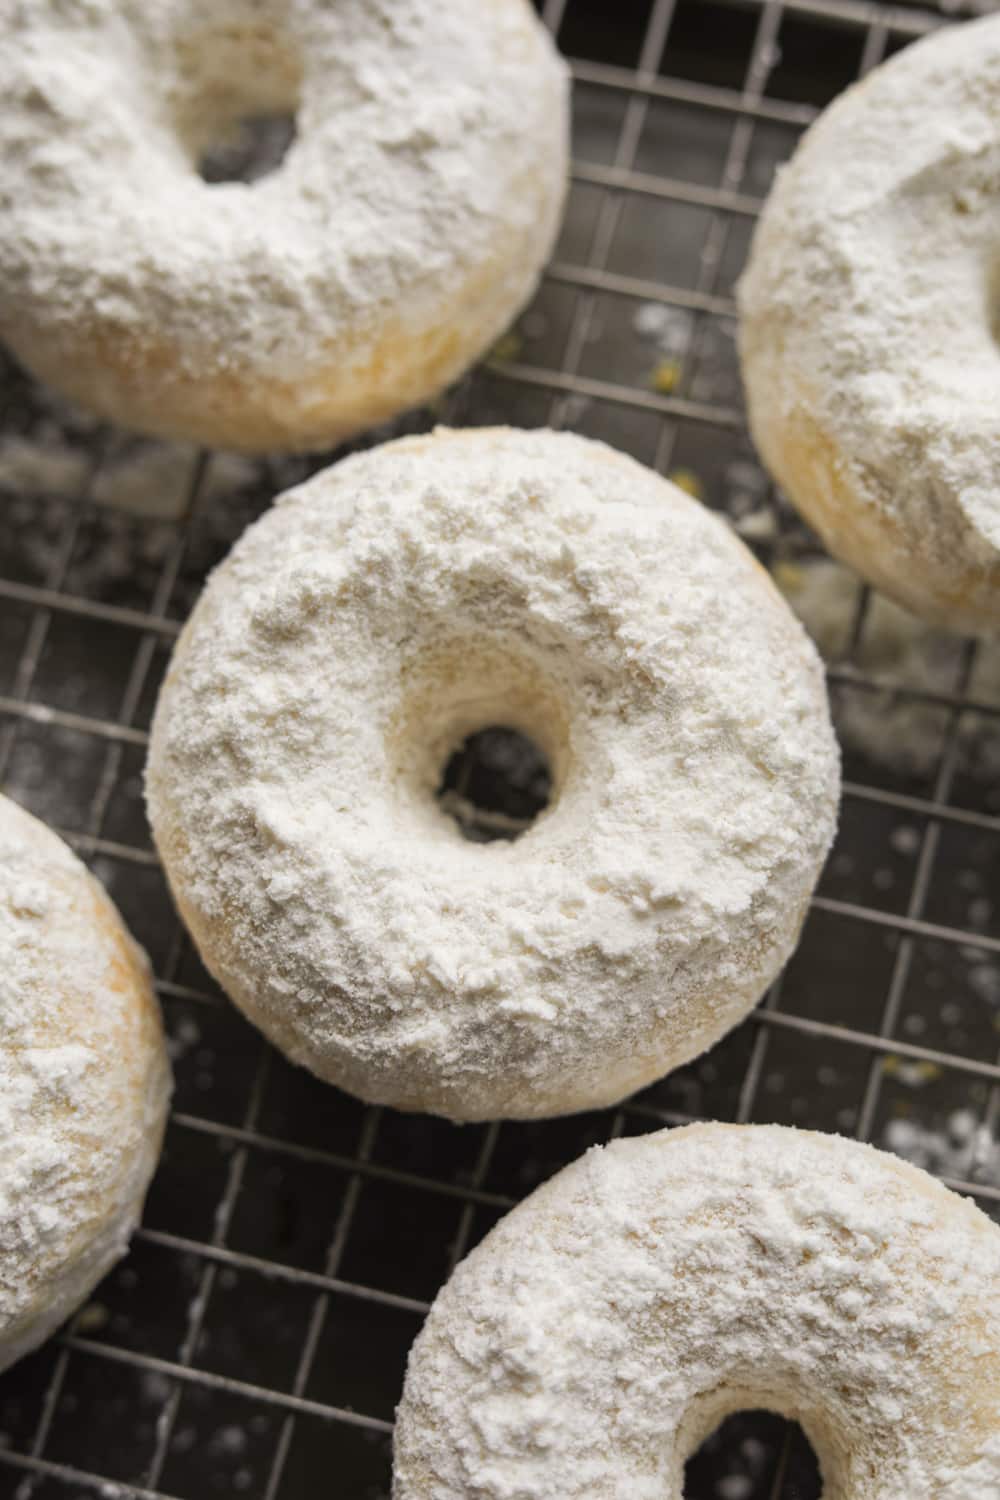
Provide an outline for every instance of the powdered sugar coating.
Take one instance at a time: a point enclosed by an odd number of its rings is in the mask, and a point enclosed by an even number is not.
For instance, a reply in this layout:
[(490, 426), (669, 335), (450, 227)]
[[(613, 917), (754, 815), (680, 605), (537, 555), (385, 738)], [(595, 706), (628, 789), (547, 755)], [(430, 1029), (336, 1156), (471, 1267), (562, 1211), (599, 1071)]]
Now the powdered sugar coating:
[(145, 959), (128, 937), (106, 895), (61, 840), (9, 800), (0, 797), (0, 1370), (35, 1347), (72, 1312), (128, 1246), (159, 1151), (169, 1091), (169, 1068)]
[[(490, 344), (531, 295), (558, 228), (567, 177), (568, 75), (527, 0), (212, 0), (10, 0), (0, 24), (0, 330), (29, 368), (103, 414), (159, 434), (250, 448), (319, 445), (432, 396)], [(240, 117), (298, 108), (298, 136), (279, 170), (254, 183), (204, 183), (196, 171), (200, 151)]]
[(464, 1262), (441, 1292), (411, 1353), (396, 1429), (395, 1500), (682, 1500), (684, 1460), (728, 1413), (750, 1407), (768, 1407), (801, 1421), (822, 1463), (825, 1500), (998, 1500), (1000, 1489), (1000, 1228), (921, 1171), (859, 1143), (781, 1128), (698, 1125), (594, 1149), (515, 1208)]
[(887, 63), (831, 106), (807, 134), (790, 165), (781, 170), (755, 236), (750, 263), (740, 288), (742, 354), (753, 433), (767, 464), (832, 550), (917, 613), (961, 629), (1000, 629), (1000, 352), (997, 346), (997, 243), (1000, 236), (1000, 18), (994, 17), (935, 33)]
[[(294, 1059), (364, 1098), (468, 1119), (553, 1114), (611, 1102), (700, 1052), (753, 1006), (790, 952), (834, 828), (839, 772), (819, 658), (769, 580), (723, 522), (655, 474), (607, 448), (571, 435), (496, 429), (403, 440), (346, 460), (281, 498), (214, 574), (180, 641), (156, 710), (147, 778), (150, 817), (176, 900), (208, 966), (239, 1006)], [(472, 732), (497, 723), (522, 731), (547, 751), (556, 778), (552, 805), (516, 843), (469, 844), (434, 798), (448, 755)]]

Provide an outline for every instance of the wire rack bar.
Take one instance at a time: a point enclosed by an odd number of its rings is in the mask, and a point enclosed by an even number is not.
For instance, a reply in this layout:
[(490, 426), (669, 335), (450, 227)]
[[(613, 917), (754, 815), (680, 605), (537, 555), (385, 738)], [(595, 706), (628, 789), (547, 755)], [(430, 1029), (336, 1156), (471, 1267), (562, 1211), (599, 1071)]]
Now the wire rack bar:
[[(55, 611), (147, 632), (152, 632), (171, 640), (178, 636), (182, 627), (178, 622), (148, 613), (94, 601), (53, 587), (43, 588), (4, 579), (0, 581), (0, 597), (11, 601), (33, 606), (41, 610)], [(69, 547), (75, 539), (76, 527), (70, 533)], [(80, 520), (87, 513), (81, 507)]]
[(173, 1123), (183, 1128), (225, 1140), (331, 1167), (360, 1176), (423, 1189), (439, 1195), (502, 1209), (508, 1208), (512, 1201), (504, 1195), (439, 1179), (426, 1177), (365, 1159), (358, 1158), (260, 1133), (251, 1129), (231, 1125), (176, 1111), (172, 1116)]
[(573, 81), (670, 102), (688, 104), (720, 112), (746, 115), (756, 119), (804, 127), (816, 118), (818, 111), (810, 105), (798, 105), (770, 99), (748, 100), (740, 92), (715, 86), (669, 78), (647, 71), (639, 73), (599, 62), (576, 60), (572, 63)]
[(744, 423), (741, 414), (733, 408), (711, 407), (701, 402), (659, 394), (582, 376), (567, 370), (548, 371), (510, 361), (491, 361), (487, 366), (491, 373), (502, 379), (559, 393), (565, 393), (666, 415), (685, 417), (719, 426), (740, 429)]
[(670, 287), (661, 282), (634, 277), (600, 267), (582, 266), (556, 261), (548, 269), (545, 279), (566, 285), (623, 295), (642, 302), (652, 302), (727, 316), (735, 316), (736, 304), (730, 297), (707, 295), (696, 290)]
[[(907, 907), (907, 919), (920, 920), (926, 906), (940, 846), (940, 823), (931, 819), (924, 827), (921, 837), (916, 874)], [(880, 1035), (887, 1038), (894, 1031), (909, 978), (915, 950), (913, 934), (906, 934), (897, 948), (880, 1025)], [(953, 709), (950, 716), (944, 748), (934, 785), (933, 801), (946, 804), (956, 776), (959, 748), (960, 712)], [(859, 1139), (868, 1141), (873, 1127), (883, 1076), (882, 1067), (872, 1059), (865, 1094), (859, 1114), (856, 1133)], [(967, 686), (971, 676), (975, 657), (975, 648), (970, 645), (966, 650), (961, 683)]]
[(583, 183), (692, 205), (717, 209), (753, 218), (758, 215), (763, 205), (762, 200), (722, 188), (703, 186), (678, 179), (652, 175), (638, 170), (589, 162), (574, 162), (572, 170), (572, 179)]
[(348, 1296), (358, 1300), (424, 1315), (429, 1311), (430, 1303), (318, 1272), (289, 1265), (282, 1262), (251, 1255), (216, 1244), (210, 1244), (162, 1231), (140, 1228), (136, 1233), (137, 1241), (215, 1262), (220, 1265), (253, 1272), (268, 1278), (282, 1280), (319, 1291)]
[(811, 904), (814, 909), (841, 915), (908, 934), (1000, 954), (1000, 940), (988, 934), (972, 932), (904, 915), (896, 914), (828, 897), (814, 896)]
[(68, 1349), (166, 1377), (181, 1387), (189, 1385), (198, 1386), (247, 1398), (256, 1402), (301, 1415), (310, 1415), (379, 1433), (391, 1433), (393, 1425), (385, 1420), (274, 1389), (197, 1368), (187, 1363), (173, 1361), (72, 1335), (65, 1335), (63, 1341)]
[(940, 822), (950, 823), (989, 832), (1000, 832), (1000, 816), (954, 806), (939, 800), (894, 792), (887, 789), (873, 788), (847, 780), (842, 786), (845, 798), (870, 802), (876, 805), (933, 819)]
[[(210, 1259), (204, 1266), (197, 1289), (189, 1304), (187, 1330), (175, 1369), (191, 1370), (196, 1356), (218, 1268), (216, 1261)], [(179, 1380), (171, 1389), (158, 1419), (156, 1444), (146, 1477), (149, 1485), (156, 1488), (161, 1477), (175, 1427), (184, 1384)], [(222, 1248), (242, 1183), (247, 1157), (246, 1147), (241, 1147), (230, 1160), (224, 1191), (216, 1209), (212, 1243), (213, 1247)], [(269, 1055), (262, 1047), (244, 1118), (244, 1128), (251, 1132), (258, 1116), (269, 1065)]]
[(10, 1450), (0, 1450), (0, 1468), (6, 1467), (28, 1475), (28, 1483), (17, 1491), (16, 1500), (33, 1492), (34, 1484), (44, 1478), (50, 1478), (66, 1484), (80, 1485), (106, 1500), (112, 1496), (117, 1500), (157, 1500), (180, 1500), (180, 1497), (169, 1495), (162, 1491), (156, 1491), (121, 1480), (109, 1481), (106, 1477), (94, 1474), (68, 1464), (56, 1462), (31, 1454), (23, 1454)]
[[(314, 1366), (322, 1334), (329, 1315), (331, 1295), (327, 1289), (318, 1294), (313, 1306), (305, 1339), (296, 1371), (293, 1389), (296, 1396), (301, 1398), (306, 1388)], [(329, 1278), (334, 1278), (339, 1268), (350, 1234), (361, 1190), (361, 1177), (358, 1171), (351, 1177), (327, 1256), (326, 1271)], [(264, 1491), (264, 1500), (275, 1500), (281, 1485), (295, 1431), (296, 1413), (290, 1412), (283, 1425), (272, 1461)], [(366, 1112), (357, 1154), (357, 1164), (360, 1168), (370, 1160), (382, 1112), (371, 1107)], [(392, 1431), (392, 1424), (385, 1423), (385, 1430)]]

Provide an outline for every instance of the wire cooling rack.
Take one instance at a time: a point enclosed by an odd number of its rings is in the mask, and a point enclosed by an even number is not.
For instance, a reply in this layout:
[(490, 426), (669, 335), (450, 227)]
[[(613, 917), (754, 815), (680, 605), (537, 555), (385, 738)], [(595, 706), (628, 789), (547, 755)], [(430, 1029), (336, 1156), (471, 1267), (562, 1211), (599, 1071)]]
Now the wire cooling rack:
[[(847, 83), (945, 18), (945, 11), (837, 0), (617, 0), (546, 0), (542, 13), (575, 66), (573, 186), (562, 241), (535, 304), (487, 362), (437, 405), (392, 429), (419, 430), (434, 421), (566, 426), (616, 443), (725, 511), (784, 587), (824, 646), (847, 774), (841, 830), (795, 958), (757, 1013), (705, 1057), (614, 1110), (546, 1123), (463, 1127), (366, 1108), (288, 1067), (226, 1004), (197, 962), (172, 910), (143, 816), (140, 780), (151, 710), (170, 647), (209, 569), (278, 491), (330, 458), (253, 462), (125, 437), (61, 406), (9, 364), (0, 373), (0, 774), (5, 790), (60, 830), (102, 877), (154, 962), (178, 1083), (165, 1154), (133, 1251), (63, 1334), (0, 1380), (0, 1495), (56, 1500), (69, 1496), (374, 1500), (389, 1493), (391, 1423), (408, 1348), (437, 1289), (452, 1267), (513, 1202), (592, 1143), (700, 1118), (785, 1122), (867, 1138), (925, 1164), (1000, 1219), (1000, 663), (996, 651), (918, 628), (830, 564), (760, 472), (744, 429), (734, 346), (733, 288), (768, 181), (816, 112)], [(809, 1500), (819, 1492), (804, 1443), (776, 1417), (737, 1417), (689, 1468), (689, 1500)]]

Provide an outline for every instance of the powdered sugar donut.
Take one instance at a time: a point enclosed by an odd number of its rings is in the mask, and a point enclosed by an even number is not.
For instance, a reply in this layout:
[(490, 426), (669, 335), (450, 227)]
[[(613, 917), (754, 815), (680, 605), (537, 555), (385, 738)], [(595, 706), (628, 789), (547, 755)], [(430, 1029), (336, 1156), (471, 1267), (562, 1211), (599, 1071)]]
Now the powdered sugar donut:
[[(240, 1007), (293, 1059), (366, 1099), (468, 1119), (556, 1114), (611, 1102), (702, 1051), (753, 1005), (791, 951), (834, 826), (839, 773), (819, 659), (770, 581), (724, 523), (658, 476), (606, 447), (570, 435), (481, 430), (405, 440), (348, 459), (283, 497), (242, 539), (211, 579), (179, 642), (156, 710), (147, 776), (149, 815), (178, 906), (209, 968)], [(547, 755), (554, 781), (550, 806), (515, 843), (470, 844), (434, 797), (451, 754), (473, 732), (498, 724), (529, 736)]]
[[(567, 179), (568, 77), (528, 0), (211, 0), (8, 0), (0, 26), (0, 334), (33, 372), (112, 419), (152, 433), (253, 450), (328, 444), (433, 396), (488, 347), (532, 294), (558, 227)], [(297, 111), (298, 136), (278, 170), (254, 183), (202, 181), (201, 154), (242, 118)]]
[(125, 1250), (159, 1154), (169, 1093), (169, 1071), (159, 1017), (144, 956), (132, 943), (107, 895), (58, 837), (6, 798), (0, 798), (0, 1370), (40, 1344), (80, 1303)]
[(772, 1409), (800, 1422), (822, 1465), (825, 1500), (1000, 1500), (1000, 1228), (925, 1173), (866, 1145), (780, 1127), (698, 1125), (595, 1148), (516, 1207), (460, 1266), (437, 1300), (412, 1351), (396, 1427), (394, 1500), (678, 1500), (684, 1495), (684, 1462), (727, 1415), (748, 1408)]
[(976, 632), (1000, 629), (1000, 357), (996, 339), (997, 242), (1000, 231), (1000, 17), (935, 33), (899, 55), (837, 101), (809, 131), (790, 165), (781, 172), (760, 223), (740, 292), (743, 361), (753, 436), (774, 475), (833, 552), (907, 607), (937, 622)]

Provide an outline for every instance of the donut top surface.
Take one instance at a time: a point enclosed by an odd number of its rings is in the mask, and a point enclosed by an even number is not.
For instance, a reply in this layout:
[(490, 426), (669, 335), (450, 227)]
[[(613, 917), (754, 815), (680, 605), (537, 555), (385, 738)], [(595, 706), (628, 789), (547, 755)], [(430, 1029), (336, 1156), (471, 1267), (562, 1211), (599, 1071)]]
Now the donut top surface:
[[(822, 669), (813, 648), (762, 570), (723, 522), (657, 475), (603, 445), (565, 434), (487, 429), (405, 440), (345, 460), (279, 500), (214, 573), (180, 641), (156, 711), (147, 782), (151, 819), (176, 897), (209, 965), (228, 991), (294, 1057), (366, 1096), (469, 1118), (564, 1111), (615, 1098), (662, 1071), (671, 1055), (695, 1055), (755, 1002), (791, 946), (834, 827), (839, 779)], [(469, 843), (435, 798), (449, 754), (470, 734), (495, 724), (530, 737), (549, 758), (554, 786), (550, 805), (516, 842)]]
[[(506, 273), (492, 264), (499, 224), (507, 235), (559, 207), (565, 161), (555, 148), (538, 153), (539, 134), (548, 147), (567, 79), (547, 34), (523, 0), (210, 0), (7, 0), (0, 15), (0, 321), (19, 328), (29, 319), (86, 331), (88, 320), (141, 349), (148, 330), (169, 334), (169, 356), (195, 375), (220, 368), (262, 370), (289, 382), (328, 362), (347, 327), (357, 341), (396, 325), (402, 338), (424, 328), (428, 304), (438, 316), (442, 287)], [(202, 150), (246, 116), (295, 113), (298, 135), (279, 169), (255, 183), (206, 183), (196, 170)], [(165, 358), (162, 345), (149, 345), (149, 361)]]
[(593, 1149), (516, 1207), (459, 1267), (437, 1301), (413, 1350), (396, 1431), (395, 1500), (553, 1500), (682, 1500), (684, 1461), (728, 1414), (755, 1406), (776, 1410), (801, 1421), (823, 1466), (825, 1500), (998, 1500), (1000, 1490), (1000, 1227), (921, 1171), (860, 1143), (777, 1127), (698, 1125)]
[(0, 1367), (35, 1316), (47, 1317), (49, 1298), (64, 1317), (106, 1263), (121, 1251), (157, 1149), (169, 1086), (165, 1050), (144, 956), (132, 945), (102, 890), (61, 840), (8, 800), (0, 797)]
[(745, 356), (770, 351), (770, 363), (749, 366), (762, 432), (768, 431), (770, 407), (792, 414), (803, 402), (815, 411), (819, 430), (835, 448), (834, 468), (844, 470), (863, 502), (896, 518), (919, 567), (924, 552), (954, 566), (957, 613), (962, 614), (961, 588), (1000, 591), (1000, 384), (998, 244), (1000, 240), (1000, 16), (936, 32), (906, 50), (840, 97), (808, 132), (790, 165), (781, 169), (760, 224), (740, 291)]

